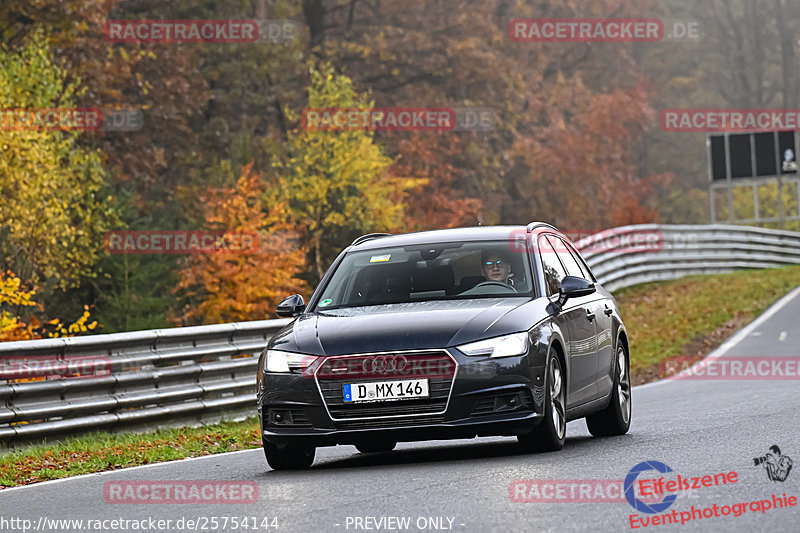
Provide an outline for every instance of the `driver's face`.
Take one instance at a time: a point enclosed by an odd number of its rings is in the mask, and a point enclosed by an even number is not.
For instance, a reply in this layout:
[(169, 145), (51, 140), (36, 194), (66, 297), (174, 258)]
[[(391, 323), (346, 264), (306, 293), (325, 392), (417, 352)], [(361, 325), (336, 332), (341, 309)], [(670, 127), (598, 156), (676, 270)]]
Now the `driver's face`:
[(500, 255), (490, 254), (484, 261), (482, 267), (484, 277), (489, 281), (496, 281), (507, 282), (507, 279), (510, 272), (510, 266), (506, 258)]

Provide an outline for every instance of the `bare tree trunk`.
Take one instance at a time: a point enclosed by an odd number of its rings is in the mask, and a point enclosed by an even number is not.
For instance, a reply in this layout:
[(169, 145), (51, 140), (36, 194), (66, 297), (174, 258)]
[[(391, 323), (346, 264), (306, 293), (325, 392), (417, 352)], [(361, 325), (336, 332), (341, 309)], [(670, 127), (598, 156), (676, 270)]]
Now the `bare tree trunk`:
[(778, 33), (781, 45), (781, 55), (783, 86), (783, 96), (782, 103), (784, 108), (789, 108), (793, 109), (797, 107), (797, 68), (794, 48), (795, 46), (793, 33), (789, 28), (786, 21), (786, 14), (785, 10), (786, 4), (786, 0), (775, 0), (775, 10)]
[(309, 29), (311, 49), (314, 50), (319, 46), (320, 50), (315, 52), (318, 57), (322, 56), (321, 50), (324, 40), (325, 9), (321, 0), (303, 0), (303, 12), (306, 23)]
[(711, 30), (709, 34), (710, 44), (721, 59), (715, 67), (716, 84), (715, 88), (728, 104), (734, 107), (761, 108), (769, 105), (775, 95), (775, 90), (769, 82), (767, 50), (774, 49), (775, 29), (770, 20), (765, 14), (762, 6), (754, 0), (714, 0), (708, 2), (707, 6)]
[(255, 14), (257, 19), (261, 20), (265, 20), (267, 17), (266, 0), (257, 0), (255, 7)]
[(317, 277), (318, 275), (317, 283), (323, 278), (324, 272), (322, 267), (321, 254), (321, 234), (319, 234), (314, 238), (315, 260), (315, 266)]

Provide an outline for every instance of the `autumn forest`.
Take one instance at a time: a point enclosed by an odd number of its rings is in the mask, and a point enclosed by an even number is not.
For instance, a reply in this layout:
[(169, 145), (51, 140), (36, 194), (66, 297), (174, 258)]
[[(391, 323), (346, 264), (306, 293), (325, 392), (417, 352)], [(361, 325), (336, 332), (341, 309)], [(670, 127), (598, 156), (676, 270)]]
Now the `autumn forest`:
[[(674, 133), (659, 128), (659, 111), (668, 108), (798, 108), (797, 52), (800, 3), (783, 0), (403, 0), (174, 0), (13, 0), (0, 3), (0, 110), (57, 108), (131, 111), (140, 121), (131, 127), (94, 129), (0, 128), (0, 341), (273, 318), (276, 302), (297, 291), (307, 297), (337, 253), (360, 234), (495, 224), (523, 224), (535, 219), (583, 232), (645, 222), (706, 224), (710, 221), (705, 133)], [(510, 38), (509, 21), (522, 18), (563, 19), (626, 18), (692, 22), (700, 36), (656, 42), (526, 42)], [(325, 132), (303, 126), (307, 110), (334, 108), (482, 109), (491, 112), (491, 127), (421, 131), (352, 129)], [(124, 42), (109, 35), (108, 20), (289, 20), (294, 36), (245, 42)], [(259, 244), (247, 253), (109, 253), (109, 232), (154, 230), (234, 232), (256, 236)]]

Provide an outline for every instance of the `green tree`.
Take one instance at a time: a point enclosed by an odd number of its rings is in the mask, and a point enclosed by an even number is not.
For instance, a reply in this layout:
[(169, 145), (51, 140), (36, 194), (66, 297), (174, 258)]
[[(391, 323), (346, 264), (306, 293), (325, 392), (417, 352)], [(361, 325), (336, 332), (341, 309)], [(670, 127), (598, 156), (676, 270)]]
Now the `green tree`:
[[(407, 191), (426, 182), (426, 180), (390, 176), (387, 171), (393, 162), (374, 141), (372, 131), (313, 131), (299, 127), (288, 133), (286, 160), (275, 164), (283, 171), (284, 196), (289, 200), (290, 216), (305, 232), (303, 245), (309, 249), (310, 280), (313, 284), (318, 281), (339, 250), (357, 236), (364, 233), (386, 231), (401, 227), (403, 223), (403, 199)], [(308, 108), (349, 108), (372, 109), (373, 105), (366, 96), (356, 94), (348, 77), (334, 72), (333, 66), (323, 63), (318, 66), (309, 66), (311, 83), (308, 92)], [(287, 116), (295, 118), (287, 109)]]
[[(95, 301), (97, 309), (97, 316), (106, 333), (169, 327), (168, 313), (173, 302), (172, 289), (177, 283), (177, 264), (179, 256), (167, 254), (108, 254), (96, 265), (100, 275), (82, 287), (84, 301)], [(149, 230), (163, 226), (150, 214), (139, 215), (137, 206), (133, 203), (138, 199), (136, 193), (129, 188), (117, 187), (117, 198), (121, 214), (130, 230)], [(63, 295), (68, 298), (78, 291), (69, 291)], [(63, 306), (67, 302), (57, 301)]]
[(65, 288), (76, 285), (82, 276), (93, 277), (95, 273), (92, 268), (102, 253), (103, 235), (117, 220), (112, 197), (104, 194), (105, 178), (99, 151), (80, 147), (77, 142), (80, 131), (46, 131), (20, 125), (8, 109), (72, 108), (79, 93), (79, 80), (66, 82), (67, 73), (60, 64), (54, 61), (43, 31), (39, 30), (29, 35), (21, 48), (13, 52), (0, 46), (0, 110), (4, 110), (4, 120), (0, 126), (0, 145), (4, 154), (0, 161), (0, 254), (0, 270), (12, 269), (32, 285), (45, 281), (54, 287)]

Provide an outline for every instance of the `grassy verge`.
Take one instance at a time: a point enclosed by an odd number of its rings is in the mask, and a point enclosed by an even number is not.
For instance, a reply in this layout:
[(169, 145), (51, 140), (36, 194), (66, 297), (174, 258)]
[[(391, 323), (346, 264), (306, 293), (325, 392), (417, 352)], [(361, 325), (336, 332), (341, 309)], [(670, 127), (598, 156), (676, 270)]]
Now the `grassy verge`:
[[(783, 295), (800, 284), (800, 266), (771, 270), (743, 271), (726, 275), (689, 277), (679, 280), (642, 285), (619, 291), (616, 297), (630, 335), (633, 378), (639, 383), (658, 378), (657, 365), (662, 358), (680, 355), (705, 355), (738, 328), (750, 321)], [(199, 428), (166, 429), (142, 434), (95, 434), (0, 454), (0, 488), (119, 468), (259, 447), (260, 443), (257, 418), (253, 417), (243, 422), (231, 422)]]
[(179, 459), (260, 447), (261, 443), (257, 418), (253, 417), (241, 422), (229, 422), (197, 428), (166, 429), (140, 434), (117, 434), (99, 433), (73, 438), (57, 443), (38, 445), (16, 451), (4, 452), (0, 456), (0, 488), (90, 473)]
[(778, 299), (800, 284), (800, 265), (778, 269), (741, 271), (725, 275), (695, 276), (669, 281), (642, 285), (618, 291), (615, 295), (630, 336), (632, 375), (643, 374), (646, 378), (640, 381), (649, 381), (656, 377), (653, 372), (661, 360), (668, 357), (705, 355), (719, 345), (732, 333), (752, 320)]

